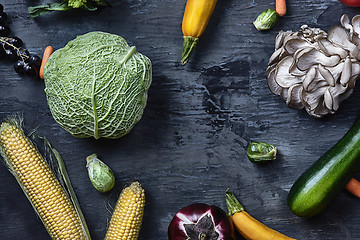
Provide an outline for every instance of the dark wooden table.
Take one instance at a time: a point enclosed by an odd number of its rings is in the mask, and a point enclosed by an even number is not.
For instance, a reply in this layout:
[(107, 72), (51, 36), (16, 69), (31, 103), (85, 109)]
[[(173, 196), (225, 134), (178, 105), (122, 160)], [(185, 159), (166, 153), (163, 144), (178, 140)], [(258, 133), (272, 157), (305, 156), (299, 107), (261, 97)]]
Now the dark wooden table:
[[(167, 239), (167, 227), (174, 214), (182, 207), (195, 202), (202, 202), (219, 206), (226, 210), (224, 191), (229, 187), (252, 215), (269, 226), (297, 239), (360, 240), (360, 200), (343, 191), (325, 212), (314, 218), (307, 220), (293, 215), (286, 204), (288, 191), (298, 176), (322, 154), (339, 140), (351, 126), (359, 114), (360, 89), (356, 88), (352, 96), (341, 104), (339, 111), (334, 115), (321, 119), (313, 119), (305, 111), (289, 109), (281, 99), (269, 91), (265, 75), (268, 60), (274, 49), (274, 38), (280, 30), (298, 30), (303, 23), (326, 30), (339, 23), (340, 16), (345, 13), (351, 17), (358, 13), (360, 9), (347, 7), (335, 0), (288, 1), (288, 14), (280, 20), (272, 30), (265, 32), (258, 32), (251, 23), (265, 9), (274, 7), (274, 1), (257, 0), (251, 1), (219, 0), (210, 22), (189, 64), (184, 67), (179, 64), (182, 45), (181, 22), (186, 1), (168, 0), (133, 0), (111, 1), (113, 6), (96, 12), (73, 11), (65, 13), (56, 13), (34, 19), (28, 18), (27, 7), (47, 1), (8, 0), (2, 1), (11, 23), (12, 35), (22, 38), (30, 52), (41, 56), (44, 48), (51, 44), (56, 50), (78, 35), (97, 30), (119, 34), (153, 61), (153, 82), (150, 89), (148, 103), (142, 119), (127, 136), (116, 140), (77, 139), (66, 132), (53, 120), (46, 101), (43, 81), (15, 74), (11, 63), (0, 60), (0, 119), (18, 112), (23, 113), (26, 131), (36, 128), (39, 135), (46, 136), (63, 157), (93, 238), (103, 240), (114, 204), (122, 188), (130, 181), (139, 180), (146, 190), (146, 204), (142, 230), (139, 239), (150, 240)], [(49, 239), (48, 234), (12, 175), (2, 166), (0, 170), (0, 240), (24, 239), (31, 240)], [(108, 194), (101, 194), (93, 188), (87, 175), (85, 157), (96, 152), (112, 169), (116, 176), (116, 185)], [(253, 164), (246, 158), (246, 146), (256, 139), (274, 144), (279, 150), (278, 159), (268, 164)]]

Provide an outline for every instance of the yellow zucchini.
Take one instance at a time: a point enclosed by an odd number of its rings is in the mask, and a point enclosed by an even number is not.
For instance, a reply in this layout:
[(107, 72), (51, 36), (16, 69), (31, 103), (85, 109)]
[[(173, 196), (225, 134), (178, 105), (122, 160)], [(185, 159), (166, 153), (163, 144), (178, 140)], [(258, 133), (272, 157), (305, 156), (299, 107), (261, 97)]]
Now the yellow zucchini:
[(202, 35), (207, 25), (215, 7), (217, 0), (188, 0), (186, 4), (182, 25), (182, 29), (184, 41), (181, 62), (184, 66), (187, 63), (193, 52), (196, 46), (200, 36)]

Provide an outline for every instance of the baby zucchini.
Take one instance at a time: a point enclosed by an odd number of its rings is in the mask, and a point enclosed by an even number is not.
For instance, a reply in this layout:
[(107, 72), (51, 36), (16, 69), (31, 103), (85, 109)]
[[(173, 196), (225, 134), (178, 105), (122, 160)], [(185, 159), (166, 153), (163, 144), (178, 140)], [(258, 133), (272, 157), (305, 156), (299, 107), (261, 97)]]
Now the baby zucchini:
[(229, 216), (234, 225), (235, 229), (247, 240), (296, 240), (285, 235), (275, 230), (270, 228), (257, 220), (244, 210), (244, 208), (239, 202), (233, 193), (226, 189), (225, 195), (226, 199), (226, 203), (229, 211)]
[(360, 117), (343, 138), (339, 141), (323, 155), (306, 171), (296, 180), (289, 193), (288, 198), (288, 204), (293, 213), (301, 217), (309, 218), (323, 211), (345, 186), (360, 167)]
[(184, 40), (181, 61), (181, 64), (184, 65), (188, 62), (199, 40), (199, 38), (203, 33), (208, 24), (210, 18), (214, 10), (217, 0), (188, 0), (186, 4), (182, 25), (183, 37)]

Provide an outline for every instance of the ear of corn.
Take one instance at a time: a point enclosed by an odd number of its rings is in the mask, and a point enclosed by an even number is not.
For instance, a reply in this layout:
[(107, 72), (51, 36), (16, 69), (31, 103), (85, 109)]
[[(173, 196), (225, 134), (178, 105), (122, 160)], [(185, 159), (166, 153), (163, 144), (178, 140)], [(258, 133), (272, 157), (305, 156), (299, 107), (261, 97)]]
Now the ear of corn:
[(145, 195), (144, 190), (141, 186), (139, 182), (133, 182), (130, 186), (125, 188), (120, 195), (115, 207), (110, 223), (109, 228), (106, 234), (105, 240), (137, 240), (139, 232), (141, 227), (144, 209), (145, 201)]
[(51, 170), (47, 163), (31, 142), (25, 135), (21, 129), (19, 121), (13, 119), (3, 123), (0, 127), (0, 151), (10, 171), (15, 177), (29, 200), (42, 221), (46, 229), (53, 240), (72, 239), (90, 239), (86, 225), (79, 216), (71, 200), (60, 183)]

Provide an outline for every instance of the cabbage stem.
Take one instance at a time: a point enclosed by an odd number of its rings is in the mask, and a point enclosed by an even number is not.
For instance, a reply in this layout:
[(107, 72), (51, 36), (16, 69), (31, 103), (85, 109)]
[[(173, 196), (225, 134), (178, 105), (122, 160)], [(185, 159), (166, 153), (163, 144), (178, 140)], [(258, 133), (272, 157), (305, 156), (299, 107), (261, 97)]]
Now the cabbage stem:
[(132, 46), (124, 57), (120, 62), (121, 65), (127, 62), (132, 55), (136, 52), (136, 48), (134, 45), (133, 48)]

